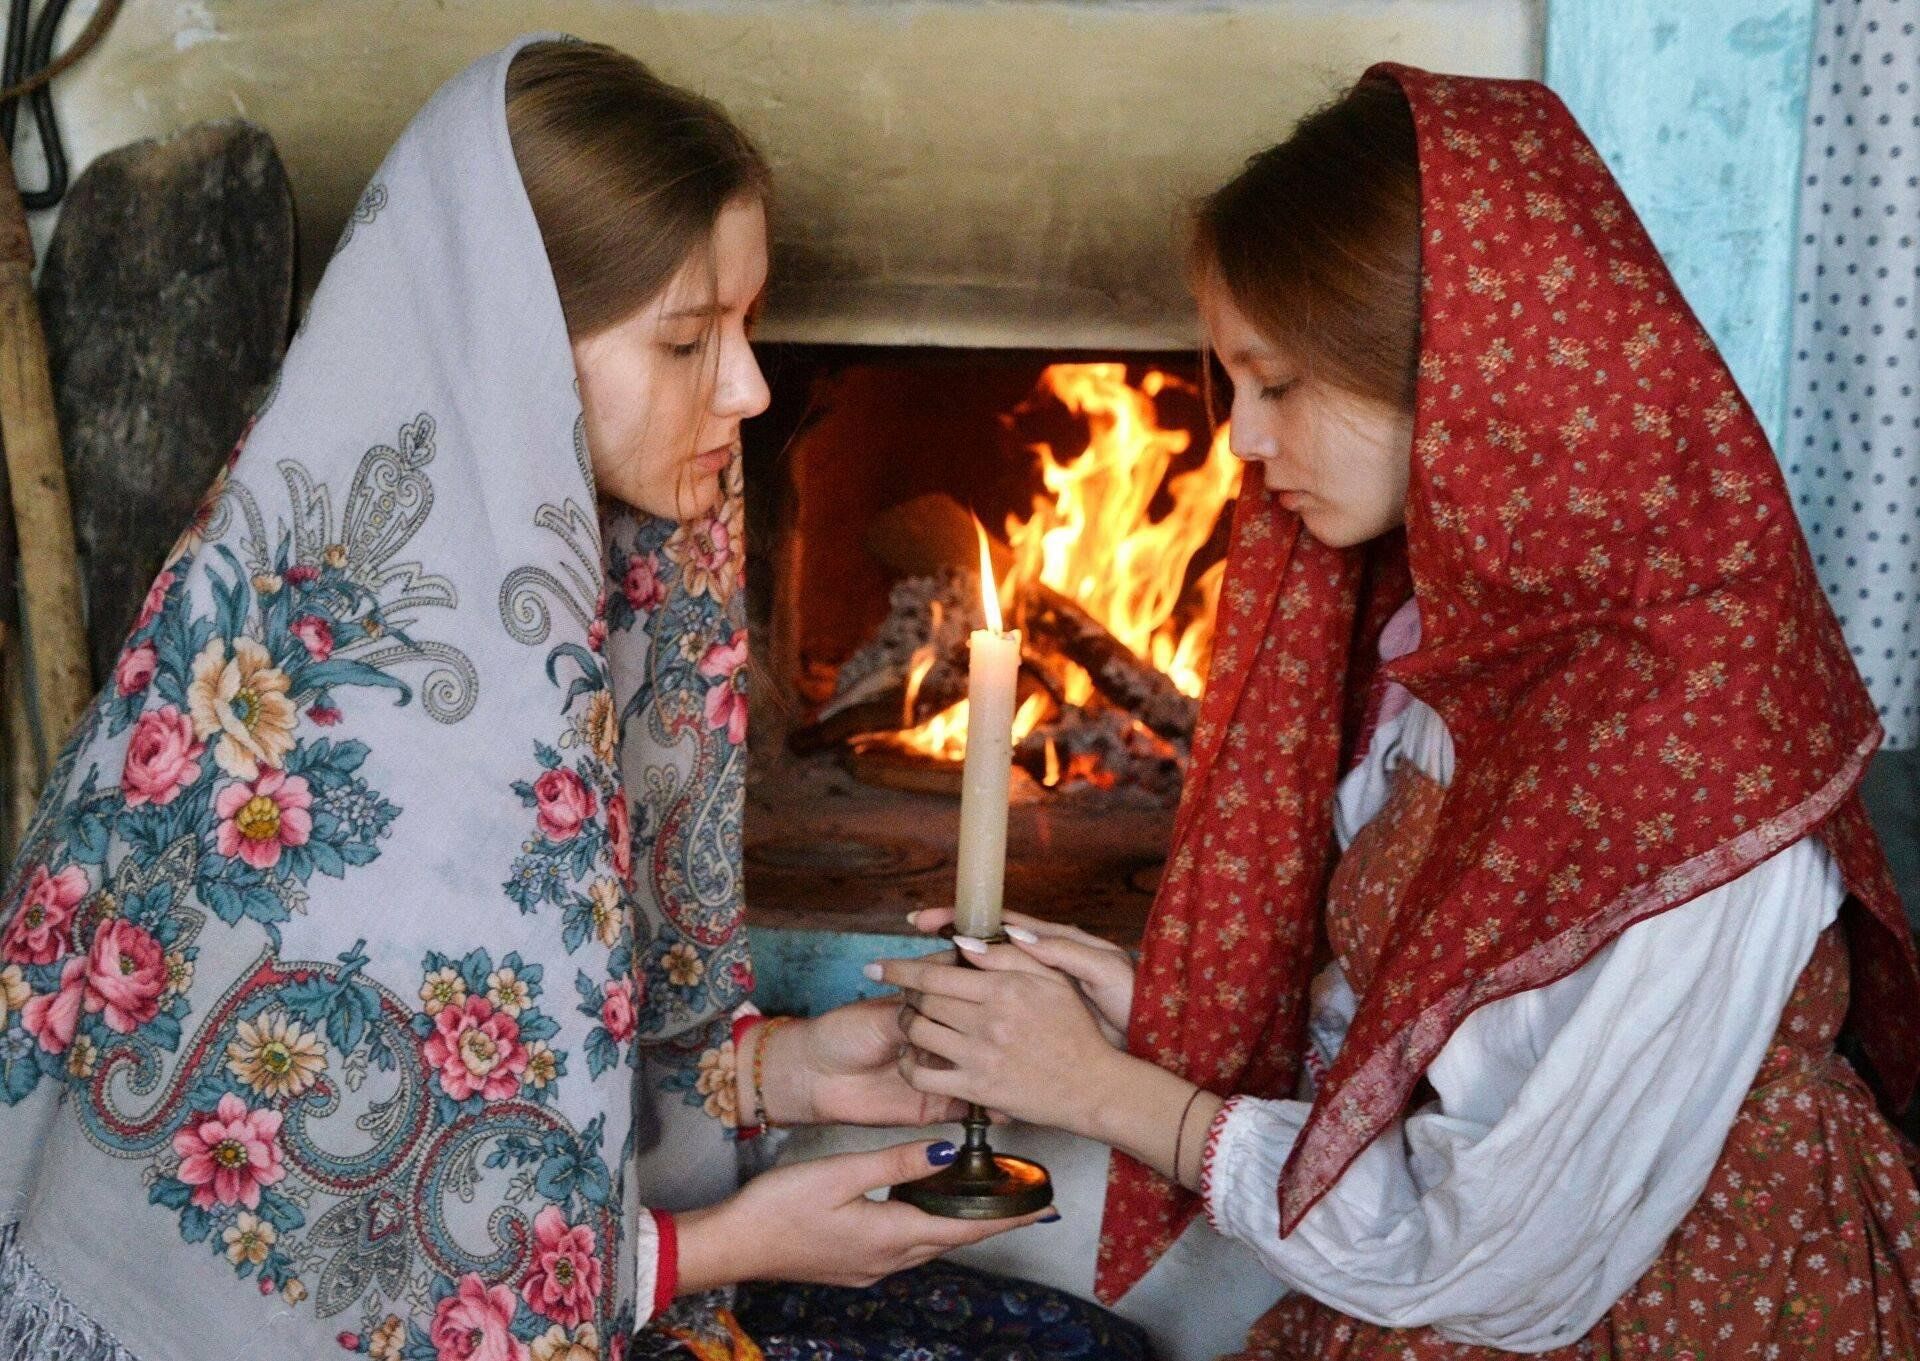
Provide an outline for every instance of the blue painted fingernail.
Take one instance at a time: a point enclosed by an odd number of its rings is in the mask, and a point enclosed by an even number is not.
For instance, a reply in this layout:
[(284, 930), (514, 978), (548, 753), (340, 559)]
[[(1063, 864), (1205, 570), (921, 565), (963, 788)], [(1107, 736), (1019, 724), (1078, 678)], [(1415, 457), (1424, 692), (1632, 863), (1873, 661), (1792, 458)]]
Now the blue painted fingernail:
[(956, 1160), (958, 1151), (955, 1145), (947, 1141), (941, 1141), (928, 1148), (926, 1156), (929, 1163), (937, 1167), (943, 1167), (951, 1164)]
[(1050, 1224), (1061, 1220), (1062, 1216), (1057, 1210), (1051, 1211), (1036, 1222), (1040, 1224)]

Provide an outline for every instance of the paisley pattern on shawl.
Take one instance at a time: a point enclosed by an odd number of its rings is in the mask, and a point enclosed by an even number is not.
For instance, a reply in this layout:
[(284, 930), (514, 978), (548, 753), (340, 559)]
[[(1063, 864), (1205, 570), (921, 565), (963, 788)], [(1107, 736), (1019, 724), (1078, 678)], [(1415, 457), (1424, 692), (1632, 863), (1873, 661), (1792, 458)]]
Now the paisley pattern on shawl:
[[(679, 527), (621, 517), (602, 535), (559, 300), (505, 134), (503, 79), (517, 43), (444, 86), (389, 154), (320, 286), (274, 391), (158, 578), (110, 678), (63, 751), (0, 904), (0, 1338), (57, 1361), (361, 1354), (412, 1361), (523, 1361), (540, 1354), (620, 1356), (636, 1316), (636, 1244), (654, 1233), (630, 1172), (651, 1133), (636, 1120), (643, 1049), (723, 1020), (752, 984), (737, 930), (742, 666), (737, 495), (708, 522)], [(660, 596), (641, 607), (603, 587), (610, 564), (659, 554)]]
[[(1413, 110), (1420, 162), (1422, 262), (1421, 347), (1405, 546), (1424, 631), (1421, 648), (1383, 669), (1444, 717), (1459, 759), (1430, 854), (1383, 949), (1376, 977), (1281, 1178), (1281, 1224), (1287, 1232), (1402, 1108), (1429, 1063), (1474, 1007), (1564, 977), (1630, 925), (1729, 881), (1792, 841), (1817, 831), (1833, 850), (1849, 885), (1855, 1027), (1884, 1100), (1901, 1105), (1920, 1071), (1920, 969), (1886, 867), (1853, 791), (1881, 732), (1812, 569), (1775, 461), (1751, 412), (1602, 161), (1557, 98), (1539, 84), (1450, 77), (1383, 65), (1370, 74), (1399, 82)], [(1167, 876), (1150, 922), (1129, 1042), (1133, 1051), (1218, 1092), (1289, 1095), (1302, 1050), (1303, 1008), (1331, 860), (1330, 806), (1342, 756), (1364, 740), (1353, 721), (1366, 677), (1349, 661), (1403, 595), (1383, 561), (1392, 543), (1329, 551), (1250, 481), (1239, 500), (1210, 681)], [(1193, 1216), (1194, 1201), (1140, 1164), (1115, 1156), (1096, 1288), (1111, 1301), (1137, 1280)]]
[(610, 650), (621, 662), (615, 696), (624, 730), (623, 762), (638, 844), (648, 849), (634, 888), (641, 924), (636, 972), (652, 981), (638, 1020), (641, 1035), (665, 1041), (726, 1014), (748, 997), (754, 986), (743, 921), (742, 842), (747, 725), (748, 654), (744, 615), (744, 482), (738, 458), (727, 472), (724, 501), (712, 514), (681, 524), (621, 511), (607, 530)]

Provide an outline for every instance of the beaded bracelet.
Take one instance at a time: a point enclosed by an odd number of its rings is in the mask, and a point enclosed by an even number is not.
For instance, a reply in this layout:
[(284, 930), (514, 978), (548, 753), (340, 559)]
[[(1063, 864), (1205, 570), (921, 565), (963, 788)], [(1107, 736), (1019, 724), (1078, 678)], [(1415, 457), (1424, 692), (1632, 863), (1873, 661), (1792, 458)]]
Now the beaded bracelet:
[(758, 1137), (761, 1131), (747, 1123), (748, 1112), (740, 1108), (737, 1095), (739, 1056), (744, 1053), (747, 1038), (766, 1018), (748, 1005), (737, 1012), (732, 1022), (729, 1043), (722, 1047), (714, 1084), (736, 1094), (722, 1107), (721, 1122), (733, 1131), (733, 1137), (742, 1142)]
[(773, 1017), (765, 1020), (757, 1027), (759, 1031), (751, 1068), (751, 1090), (753, 1101), (756, 1133), (776, 1127), (766, 1112), (763, 1084), (764, 1057), (772, 1035), (778, 1028), (793, 1023), (794, 1017)]

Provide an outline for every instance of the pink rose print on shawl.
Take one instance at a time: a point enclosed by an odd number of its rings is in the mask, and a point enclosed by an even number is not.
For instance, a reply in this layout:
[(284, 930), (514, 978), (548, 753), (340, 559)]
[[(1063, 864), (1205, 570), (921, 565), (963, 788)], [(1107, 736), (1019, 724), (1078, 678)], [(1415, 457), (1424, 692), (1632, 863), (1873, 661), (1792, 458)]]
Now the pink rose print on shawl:
[(171, 705), (142, 714), (129, 741), (121, 782), (126, 807), (133, 808), (150, 803), (160, 807), (168, 804), (199, 778), (205, 745), (195, 737), (191, 717)]
[(250, 1110), (238, 1096), (230, 1093), (222, 1096), (214, 1114), (175, 1133), (172, 1147), (182, 1160), (178, 1174), (180, 1180), (193, 1188), (192, 1203), (203, 1210), (236, 1203), (250, 1210), (258, 1209), (262, 1189), (281, 1181), (286, 1174), (277, 1140), (283, 1115), (268, 1109)]
[(601, 1012), (602, 1022), (615, 1043), (624, 1043), (634, 1035), (637, 1024), (637, 1013), (633, 982), (629, 979), (622, 979), (607, 984)]
[(504, 1012), (496, 1012), (491, 1002), (483, 996), (469, 996), (461, 1005), (444, 1007), (435, 1018), (435, 1033), (426, 1040), (422, 1052), (429, 1065), (437, 1070), (442, 1089), (455, 1100), (463, 1101), (477, 1093), (487, 1100), (505, 1099), (517, 1093), (530, 1059), (527, 1050), (520, 1042), (518, 1021)]
[(631, 829), (629, 808), (624, 792), (608, 800), (608, 834), (612, 866), (622, 882), (630, 882), (632, 873)]
[(126, 920), (113, 920), (99, 929), (87, 957), (85, 1006), (88, 1013), (104, 1013), (103, 1019), (116, 1033), (129, 1034), (155, 1017), (167, 982), (166, 954), (157, 939), (147, 930)]
[(331, 625), (327, 619), (313, 615), (304, 615), (292, 623), (289, 631), (302, 642), (310, 656), (317, 662), (324, 662), (333, 654), (334, 638)]
[(529, 1306), (538, 1313), (570, 1328), (592, 1317), (601, 1285), (601, 1268), (596, 1255), (596, 1239), (590, 1226), (568, 1224), (559, 1207), (548, 1205), (535, 1219), (534, 1265), (522, 1283), (521, 1292)]
[(153, 679), (158, 669), (157, 649), (150, 643), (143, 643), (126, 651), (118, 661), (115, 671), (115, 682), (118, 693), (124, 697), (143, 691)]
[(622, 590), (628, 603), (636, 613), (650, 611), (663, 602), (666, 595), (666, 587), (661, 574), (661, 563), (651, 554), (635, 554), (630, 560), (622, 582)]
[(170, 570), (161, 572), (151, 585), (145, 598), (133, 629), (134, 634), (144, 630), (158, 614), (163, 606), (167, 593), (176, 580), (176, 574)]
[(58, 990), (54, 993), (33, 996), (25, 1004), (22, 1012), (24, 1028), (34, 1036), (45, 1053), (62, 1055), (73, 1043), (82, 1011), (86, 988), (86, 959), (76, 956), (67, 962), (61, 973)]
[(512, 1335), (510, 1325), (517, 1302), (511, 1289), (505, 1285), (488, 1288), (478, 1275), (469, 1274), (461, 1278), (456, 1293), (439, 1302), (429, 1333), (439, 1361), (527, 1361), (527, 1346)]
[(72, 921), (75, 910), (88, 892), (88, 883), (83, 869), (73, 865), (51, 876), (43, 864), (33, 868), (22, 902), (0, 948), (7, 959), (30, 964), (49, 964), (72, 948)]
[(283, 848), (305, 845), (311, 833), (311, 794), (305, 778), (268, 768), (254, 782), (237, 782), (222, 789), (215, 801), (215, 811), (221, 820), (217, 837), (218, 850), (224, 857), (237, 858), (258, 869), (268, 869), (278, 862)]
[(590, 650), (596, 653), (603, 652), (608, 632), (607, 615), (608, 592), (602, 587), (597, 596), (587, 639)]
[(706, 692), (705, 715), (710, 728), (727, 731), (729, 742), (736, 746), (744, 742), (747, 730), (747, 638), (744, 631), (737, 631), (729, 641), (710, 648), (698, 665), (701, 676), (719, 682)]
[(576, 773), (567, 769), (553, 769), (542, 774), (533, 786), (538, 810), (537, 823), (543, 835), (554, 842), (565, 842), (577, 835), (586, 821), (592, 817), (597, 807), (597, 796)]

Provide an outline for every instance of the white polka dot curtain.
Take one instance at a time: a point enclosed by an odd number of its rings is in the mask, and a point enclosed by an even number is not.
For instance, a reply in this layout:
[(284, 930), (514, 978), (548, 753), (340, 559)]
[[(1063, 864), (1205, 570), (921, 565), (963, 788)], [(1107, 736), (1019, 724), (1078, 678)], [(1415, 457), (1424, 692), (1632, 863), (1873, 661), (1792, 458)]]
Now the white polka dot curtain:
[(1915, 342), (1920, 319), (1920, 0), (1819, 0), (1804, 152), (1788, 418), (1780, 452), (1818, 570), (1883, 720), (1889, 750), (1920, 747), (1920, 345)]

